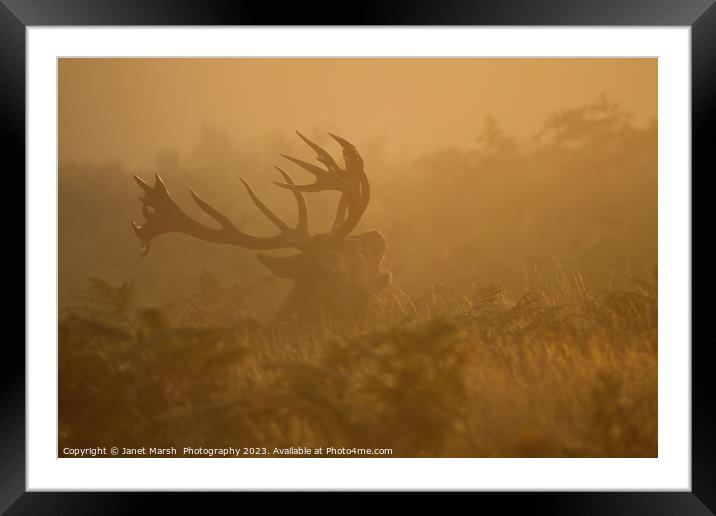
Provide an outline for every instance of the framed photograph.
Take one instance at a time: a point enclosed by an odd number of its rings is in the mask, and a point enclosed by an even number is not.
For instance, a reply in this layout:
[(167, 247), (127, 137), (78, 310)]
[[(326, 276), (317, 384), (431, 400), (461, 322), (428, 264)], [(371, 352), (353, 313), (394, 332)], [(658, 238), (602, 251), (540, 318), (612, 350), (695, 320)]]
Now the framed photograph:
[(713, 166), (706, 134), (712, 124), (714, 80), (707, 66), (714, 58), (716, 10), (709, 2), (626, 2), (547, 8), (526, 3), (460, 2), (364, 11), (348, 26), (324, 13), (285, 11), (278, 20), (270, 8), (187, 3), (52, 2), (2, 0), (3, 132), (16, 169), (25, 169), (25, 215), (25, 348), (15, 344), (5, 365), (0, 453), (0, 508), (9, 514), (104, 513), (141, 502), (132, 491), (422, 491), (531, 492), (499, 503), (527, 503), (535, 512), (593, 514), (710, 514), (715, 506), (712, 376), (691, 336), (691, 168)]

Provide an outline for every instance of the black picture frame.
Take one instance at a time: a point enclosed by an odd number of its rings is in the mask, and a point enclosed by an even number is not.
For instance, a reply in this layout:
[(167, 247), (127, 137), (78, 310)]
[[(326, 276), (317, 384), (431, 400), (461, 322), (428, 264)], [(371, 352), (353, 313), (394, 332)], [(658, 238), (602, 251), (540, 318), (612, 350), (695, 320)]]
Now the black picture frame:
[[(0, 127), (5, 156), (5, 195), (24, 200), (25, 184), (16, 171), (25, 169), (25, 66), (26, 28), (33, 26), (134, 25), (508, 25), (691, 26), (692, 55), (692, 168), (704, 172), (716, 170), (710, 143), (716, 109), (716, 67), (711, 66), (716, 58), (716, 7), (711, 0), (610, 0), (590, 1), (558, 0), (547, 3), (530, 0), (444, 0), (363, 2), (353, 5), (309, 5), (302, 3), (274, 5), (269, 2), (173, 0), (0, 0)], [(499, 504), (501, 512), (519, 506), (539, 514), (711, 514), (716, 511), (716, 406), (711, 397), (715, 385), (710, 363), (706, 358), (709, 342), (692, 343), (692, 492), (589, 493), (479, 493), (477, 503), (488, 501)], [(25, 350), (19, 339), (7, 339), (0, 364), (0, 510), (9, 514), (108, 514), (132, 512), (143, 508), (147, 494), (129, 493), (25, 493)], [(371, 510), (375, 501), (351, 493), (342, 503), (340, 512)], [(12, 220), (17, 231), (23, 226), (16, 223), (20, 209), (4, 202), (6, 226)], [(320, 503), (315, 496), (302, 497), (303, 504), (313, 512)], [(190, 511), (191, 504), (184, 493), (171, 498)], [(164, 503), (169, 503), (169, 494), (155, 494)], [(21, 184), (7, 185), (9, 178)], [(23, 271), (28, 257), (23, 254)]]

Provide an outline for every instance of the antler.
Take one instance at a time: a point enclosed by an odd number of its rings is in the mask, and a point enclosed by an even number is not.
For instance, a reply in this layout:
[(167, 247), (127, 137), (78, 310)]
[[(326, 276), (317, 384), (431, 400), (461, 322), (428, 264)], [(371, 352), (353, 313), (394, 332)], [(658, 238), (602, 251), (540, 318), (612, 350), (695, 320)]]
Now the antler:
[(370, 196), (370, 190), (368, 180), (364, 170), (364, 162), (354, 145), (342, 137), (329, 133), (331, 137), (342, 146), (345, 168), (341, 169), (327, 151), (297, 131), (298, 136), (317, 153), (316, 159), (327, 168), (323, 168), (290, 156), (281, 155), (313, 174), (316, 178), (314, 183), (302, 185), (276, 183), (277, 185), (291, 190), (296, 193), (303, 192), (315, 192), (329, 190), (336, 190), (342, 192), (333, 226), (331, 233), (337, 236), (346, 236), (356, 227), (368, 204)]
[(156, 174), (153, 188), (135, 174), (134, 178), (145, 194), (140, 199), (146, 223), (141, 226), (132, 221), (133, 228), (142, 245), (141, 256), (147, 256), (153, 238), (166, 233), (182, 233), (210, 242), (235, 245), (252, 249), (266, 250), (284, 248), (302, 249), (309, 240), (306, 202), (302, 193), (335, 190), (342, 192), (331, 233), (335, 237), (347, 236), (357, 225), (369, 202), (370, 190), (362, 159), (355, 146), (343, 138), (330, 133), (328, 134), (342, 146), (345, 165), (343, 169), (339, 167), (329, 153), (297, 131), (298, 136), (315, 151), (317, 159), (325, 168), (288, 156), (283, 156), (316, 176), (315, 183), (296, 185), (284, 168), (276, 167), (286, 182), (276, 184), (293, 192), (298, 208), (298, 221), (295, 228), (291, 228), (265, 205), (256, 195), (247, 182), (240, 178), (250, 197), (259, 209), (280, 230), (280, 234), (270, 237), (256, 237), (241, 232), (227, 217), (190, 190), (191, 195), (200, 208), (220, 224), (219, 228), (208, 227), (193, 219), (182, 211), (168, 192), (161, 178)]
[[(248, 248), (265, 250), (283, 248), (302, 248), (309, 238), (307, 231), (307, 211), (305, 199), (299, 190), (294, 193), (298, 208), (298, 221), (295, 228), (291, 228), (270, 210), (256, 195), (247, 182), (240, 178), (250, 197), (261, 211), (277, 226), (281, 233), (271, 237), (257, 237), (246, 234), (237, 229), (229, 219), (191, 190), (191, 195), (200, 208), (220, 224), (218, 229), (208, 227), (193, 219), (182, 211), (168, 192), (160, 176), (155, 175), (155, 186), (151, 186), (135, 174), (135, 180), (145, 193), (140, 199), (146, 223), (140, 226), (132, 220), (133, 230), (142, 243), (141, 255), (146, 256), (149, 251), (152, 239), (160, 235), (174, 232), (186, 234), (210, 242), (235, 245)], [(293, 181), (287, 172), (280, 167), (276, 167), (288, 185), (292, 185)]]

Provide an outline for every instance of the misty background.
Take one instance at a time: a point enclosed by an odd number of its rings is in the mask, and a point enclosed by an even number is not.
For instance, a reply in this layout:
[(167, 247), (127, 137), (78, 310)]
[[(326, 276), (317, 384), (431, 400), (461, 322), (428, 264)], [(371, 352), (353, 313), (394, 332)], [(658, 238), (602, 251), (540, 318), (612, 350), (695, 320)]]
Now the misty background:
[[(446, 283), (468, 289), (496, 283), (516, 293), (541, 285), (555, 267), (582, 272), (591, 289), (606, 290), (649, 273), (657, 266), (657, 67), (656, 59), (61, 59), (59, 67), (59, 255), (60, 307), (80, 293), (91, 276), (116, 284), (133, 280), (137, 304), (157, 306), (182, 297), (208, 274), (223, 284), (246, 286), (246, 311), (264, 315), (275, 309), (291, 283), (273, 278), (256, 260), (251, 250), (202, 242), (183, 235), (157, 237), (147, 258), (141, 258), (130, 221), (142, 222), (138, 188), (130, 176), (134, 172), (148, 180), (160, 173), (173, 197), (186, 212), (209, 225), (213, 222), (190, 200), (189, 187), (230, 217), (239, 228), (263, 237), (276, 231), (249, 199), (238, 178), (244, 177), (262, 199), (291, 224), (296, 217), (293, 195), (272, 184), (278, 178), (272, 164), (286, 166), (296, 182), (307, 182), (308, 174), (280, 158), (282, 152), (313, 162), (314, 154), (294, 135), (297, 128), (340, 159), (340, 148), (326, 134), (331, 131), (353, 141), (363, 156), (372, 189), (372, 200), (356, 232), (380, 228), (387, 241), (385, 268), (393, 273), (396, 286), (416, 294)], [(327, 231), (335, 213), (337, 193), (308, 195), (310, 232)]]

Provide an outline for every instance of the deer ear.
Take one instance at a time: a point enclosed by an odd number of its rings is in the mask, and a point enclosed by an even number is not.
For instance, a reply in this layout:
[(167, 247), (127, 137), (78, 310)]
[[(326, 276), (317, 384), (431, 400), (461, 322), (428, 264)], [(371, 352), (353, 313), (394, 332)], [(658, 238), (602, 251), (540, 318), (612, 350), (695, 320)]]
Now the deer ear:
[(288, 256), (271, 256), (259, 253), (256, 254), (258, 260), (275, 275), (281, 278), (294, 278), (299, 275), (303, 267), (304, 259), (303, 255), (299, 254)]

